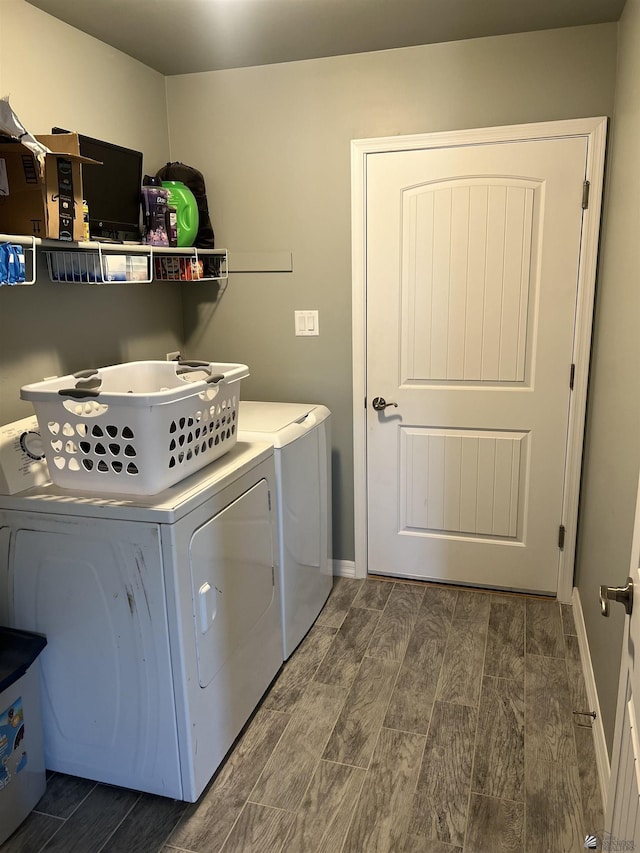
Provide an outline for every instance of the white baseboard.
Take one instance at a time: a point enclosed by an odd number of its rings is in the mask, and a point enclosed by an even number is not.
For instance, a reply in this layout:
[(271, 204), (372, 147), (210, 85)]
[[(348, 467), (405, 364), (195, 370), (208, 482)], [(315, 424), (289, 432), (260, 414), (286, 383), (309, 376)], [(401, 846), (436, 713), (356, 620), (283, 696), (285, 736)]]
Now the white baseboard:
[(352, 578), (356, 577), (355, 566), (355, 561), (337, 560), (333, 559), (333, 576), (348, 577)]
[(579, 592), (575, 586), (572, 595), (573, 612), (581, 659), (589, 707), (597, 713), (592, 726), (603, 808), (606, 814), (607, 799), (611, 772), (609, 759), (596, 686)]

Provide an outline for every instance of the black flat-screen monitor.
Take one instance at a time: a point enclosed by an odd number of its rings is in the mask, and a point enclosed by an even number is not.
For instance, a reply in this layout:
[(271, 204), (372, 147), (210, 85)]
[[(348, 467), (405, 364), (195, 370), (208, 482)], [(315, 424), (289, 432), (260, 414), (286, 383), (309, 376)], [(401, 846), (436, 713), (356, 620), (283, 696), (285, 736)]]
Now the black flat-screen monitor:
[[(89, 229), (91, 238), (139, 241), (141, 237), (140, 228), (140, 206), (143, 162), (143, 153), (101, 140), (78, 134), (80, 155), (101, 161), (102, 165), (83, 164), (83, 195), (89, 209)], [(68, 131), (54, 126), (51, 133), (68, 133)]]

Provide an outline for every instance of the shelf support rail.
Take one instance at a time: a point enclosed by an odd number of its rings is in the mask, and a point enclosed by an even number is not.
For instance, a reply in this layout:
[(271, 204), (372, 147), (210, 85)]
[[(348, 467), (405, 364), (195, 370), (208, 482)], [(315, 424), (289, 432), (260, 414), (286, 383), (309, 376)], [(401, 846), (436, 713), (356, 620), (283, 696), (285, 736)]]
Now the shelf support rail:
[(36, 238), (32, 236), (31, 238), (31, 245), (25, 246), (25, 254), (30, 251), (32, 260), (32, 273), (31, 278), (28, 282), (25, 275), (25, 280), (23, 284), (27, 285), (31, 285), (35, 284), (36, 279), (37, 275), (36, 252)]

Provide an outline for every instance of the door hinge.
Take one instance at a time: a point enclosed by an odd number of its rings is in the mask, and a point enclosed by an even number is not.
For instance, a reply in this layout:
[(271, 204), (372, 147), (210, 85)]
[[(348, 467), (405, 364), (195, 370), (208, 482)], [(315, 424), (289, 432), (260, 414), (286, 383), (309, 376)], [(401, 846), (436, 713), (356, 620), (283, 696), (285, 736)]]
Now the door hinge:
[(275, 568), (272, 564), (272, 586), (276, 587), (275, 586)]
[(561, 551), (564, 549), (565, 535), (565, 526), (561, 524), (559, 528), (558, 543), (558, 547)]
[(582, 208), (583, 209), (587, 209), (589, 205), (589, 200), (590, 182), (586, 180), (583, 183)]
[(574, 390), (575, 372), (575, 364), (573, 363), (571, 364), (570, 373), (570, 390)]
[(268, 509), (270, 513), (272, 508), (271, 497), (271, 493), (272, 492), (268, 491)]
[(365, 395), (364, 401), (364, 405), (365, 411), (367, 408), (367, 398)]

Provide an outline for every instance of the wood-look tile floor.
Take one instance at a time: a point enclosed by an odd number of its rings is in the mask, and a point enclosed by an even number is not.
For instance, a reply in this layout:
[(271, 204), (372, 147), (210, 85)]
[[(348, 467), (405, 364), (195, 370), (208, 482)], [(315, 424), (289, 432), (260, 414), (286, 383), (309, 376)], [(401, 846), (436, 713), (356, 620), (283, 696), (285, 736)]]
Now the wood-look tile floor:
[(1, 853), (233, 853), (502, 853), (580, 853), (586, 834), (602, 832), (603, 820), (590, 718), (575, 714), (588, 709), (571, 607), (547, 600), (417, 584), (340, 578), (315, 625), (281, 672), (225, 762), (198, 802), (190, 805), (59, 774), (50, 774), (47, 792), (28, 819), (0, 849)]

